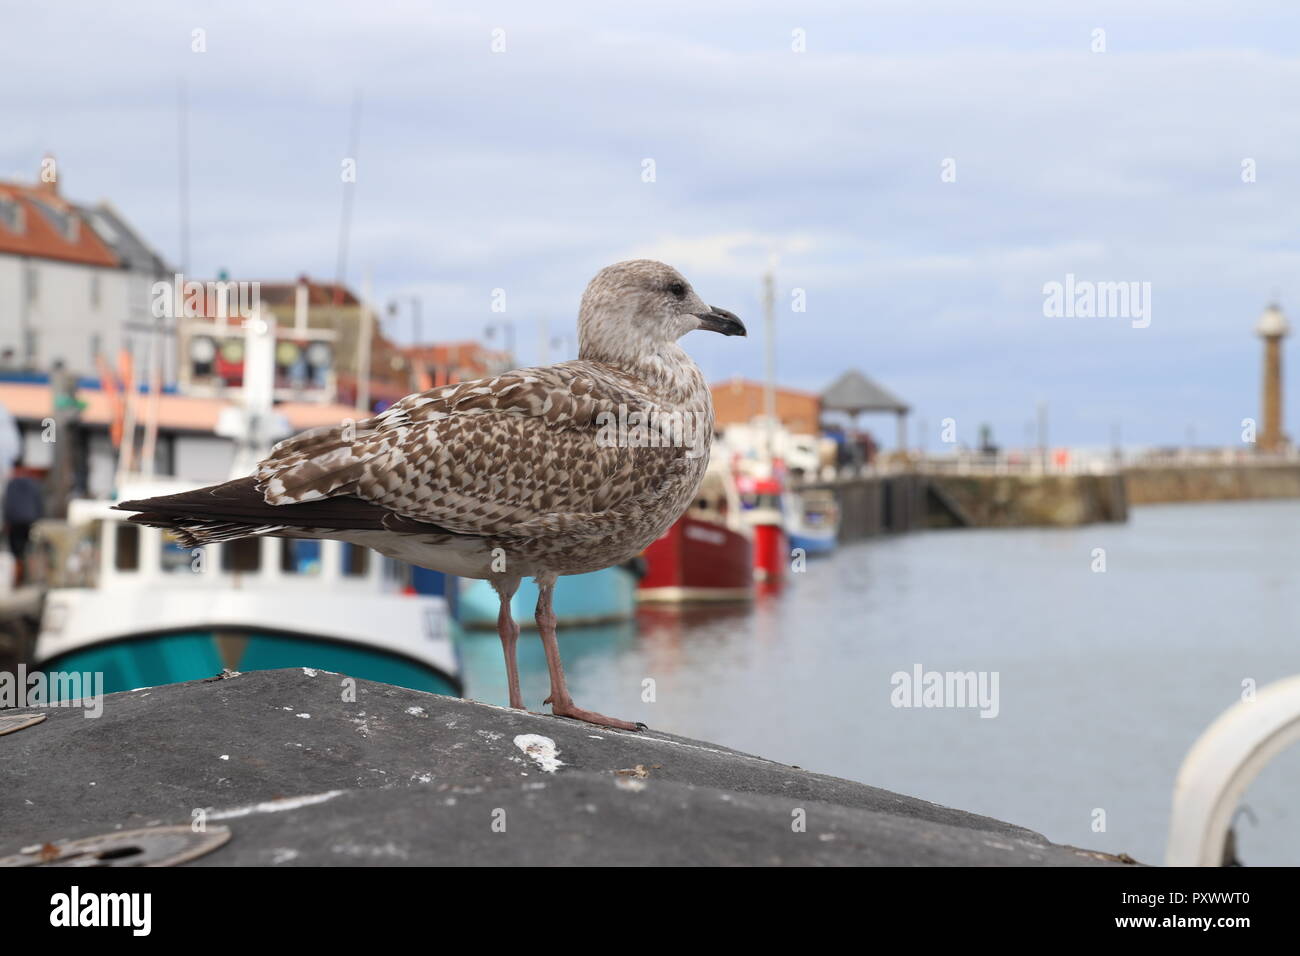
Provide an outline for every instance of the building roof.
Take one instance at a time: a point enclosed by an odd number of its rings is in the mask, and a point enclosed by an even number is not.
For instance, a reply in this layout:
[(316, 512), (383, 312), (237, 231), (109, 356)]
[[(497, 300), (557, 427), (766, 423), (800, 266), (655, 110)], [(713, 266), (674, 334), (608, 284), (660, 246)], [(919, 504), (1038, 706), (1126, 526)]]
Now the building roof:
[[(331, 305), (358, 306), (361, 301), (347, 287), (331, 282), (318, 282), (304, 276), (308, 289), (308, 306), (327, 306)], [(260, 281), (260, 294), (262, 302), (270, 307), (295, 305), (299, 281), (286, 282), (282, 281)], [(341, 301), (336, 302), (336, 297), (341, 295)]]
[(94, 230), (86, 225), (77, 207), (61, 198), (54, 183), (31, 185), (0, 181), (0, 254), (6, 254), (56, 260), (110, 268), (119, 267), (120, 261), (112, 249)]
[(854, 415), (865, 412), (909, 412), (909, 406), (859, 371), (851, 370), (844, 373), (821, 394), (822, 406), (825, 411), (841, 411)]
[(71, 204), (96, 233), (114, 252), (124, 269), (156, 276), (171, 275), (174, 271), (160, 255), (134, 230), (108, 201), (104, 200), (93, 206), (75, 203)]
[[(765, 384), (761, 381), (746, 379), (739, 376), (710, 384), (711, 392), (717, 393), (727, 390), (739, 391), (746, 390), (761, 390), (765, 388)], [(776, 394), (781, 395), (819, 400), (819, 396), (815, 392), (776, 385), (773, 390)]]
[[(203, 398), (164, 393), (158, 396), (158, 427), (165, 431), (215, 432), (222, 409), (233, 404), (216, 398)], [(49, 385), (42, 383), (0, 382), (0, 404), (19, 421), (39, 421), (51, 414), (52, 404)], [(304, 402), (285, 402), (276, 405), (274, 411), (285, 418), (293, 428), (300, 430), (325, 425), (337, 425), (349, 418), (358, 417), (358, 411), (350, 406)], [(87, 404), (79, 419), (84, 424), (106, 426), (112, 421), (112, 406), (109, 395), (103, 391), (86, 389), (77, 393), (78, 399)], [(138, 409), (143, 415), (149, 397), (142, 395)]]
[(473, 340), (466, 341), (428, 344), (401, 348), (400, 351), (412, 361), (420, 361), (426, 364), (441, 367), (453, 366), (484, 367), (509, 361), (510, 354), (502, 350), (489, 349), (481, 343)]

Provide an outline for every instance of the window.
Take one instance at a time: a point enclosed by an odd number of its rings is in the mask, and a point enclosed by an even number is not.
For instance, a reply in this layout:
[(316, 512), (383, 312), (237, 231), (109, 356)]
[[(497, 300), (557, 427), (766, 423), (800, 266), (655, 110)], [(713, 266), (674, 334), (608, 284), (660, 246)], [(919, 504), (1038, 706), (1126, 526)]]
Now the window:
[(321, 569), (321, 542), (317, 540), (281, 538), (281, 571), (287, 574), (297, 574), (318, 575)]
[(249, 537), (227, 542), (221, 545), (222, 553), (221, 565), (223, 571), (235, 573), (258, 573), (260, 565), (261, 537)]
[(11, 197), (0, 196), (0, 226), (13, 233), (21, 234), (24, 230), (24, 224), (23, 211), (17, 200)]
[(30, 200), (67, 242), (76, 242), (79, 237), (79, 221), (71, 210), (60, 209), (44, 201), (36, 199)]
[(399, 561), (386, 555), (381, 555), (381, 566), (383, 579), (390, 589), (403, 590), (410, 585), (410, 565), (405, 562)]
[(37, 302), (39, 297), (39, 273), (37, 267), (30, 263), (25, 270), (25, 281), (27, 302), (33, 304)]
[(100, 276), (96, 273), (90, 276), (90, 305), (92, 309), (99, 310), (101, 302), (101, 293)]
[(194, 570), (193, 560), (196, 556), (192, 554), (191, 550), (182, 546), (174, 534), (164, 531), (162, 535), (160, 558), (160, 567), (163, 573), (186, 573)]
[(139, 545), (140, 529), (137, 525), (121, 522), (116, 525), (114, 549), (115, 553), (115, 567), (117, 571), (133, 572), (139, 569)]
[(342, 572), (345, 577), (365, 577), (369, 567), (369, 549), (365, 547), (346, 542), (342, 542)]

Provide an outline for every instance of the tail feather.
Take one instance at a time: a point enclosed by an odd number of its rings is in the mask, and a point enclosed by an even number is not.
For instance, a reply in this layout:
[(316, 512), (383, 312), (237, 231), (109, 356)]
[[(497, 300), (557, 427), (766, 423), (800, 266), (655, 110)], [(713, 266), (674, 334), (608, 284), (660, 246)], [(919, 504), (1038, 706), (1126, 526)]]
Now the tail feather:
[[(308, 529), (321, 532), (326, 536), (332, 531), (363, 530), (386, 530), (384, 519), (392, 514), (389, 510), (353, 496), (344, 495), (301, 503), (275, 505), (267, 503), (256, 479), (249, 477), (178, 494), (121, 502), (114, 507), (118, 510), (137, 512), (128, 520), (174, 532), (185, 546), (192, 547), (258, 535), (299, 536)], [(435, 525), (421, 523), (419, 530), (438, 533), (450, 533)]]

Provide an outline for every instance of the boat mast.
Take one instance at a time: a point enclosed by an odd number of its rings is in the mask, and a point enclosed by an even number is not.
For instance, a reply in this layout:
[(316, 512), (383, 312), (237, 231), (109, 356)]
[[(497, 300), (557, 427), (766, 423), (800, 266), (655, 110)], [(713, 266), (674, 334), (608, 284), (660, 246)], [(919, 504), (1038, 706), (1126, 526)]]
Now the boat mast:
[(775, 434), (776, 413), (775, 392), (775, 332), (774, 313), (775, 291), (774, 269), (775, 263), (774, 257), (764, 277), (764, 293), (766, 372), (764, 387), (764, 399), (766, 458), (770, 468), (775, 457)]

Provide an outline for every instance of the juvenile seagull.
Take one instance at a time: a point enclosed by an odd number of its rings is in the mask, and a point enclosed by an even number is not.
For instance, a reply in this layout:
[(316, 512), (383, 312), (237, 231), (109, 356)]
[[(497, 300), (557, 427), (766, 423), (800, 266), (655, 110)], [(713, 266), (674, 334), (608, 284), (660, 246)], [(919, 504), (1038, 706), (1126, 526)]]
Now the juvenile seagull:
[[(509, 604), (523, 577), (534, 576), (539, 588), (536, 619), (548, 663), (552, 714), (632, 731), (639, 725), (579, 708), (568, 691), (557, 645), (552, 596), (557, 576), (596, 571), (631, 559), (665, 532), (693, 500), (706, 470), (714, 411), (704, 377), (677, 340), (695, 328), (742, 336), (747, 330), (733, 313), (705, 304), (679, 272), (662, 262), (634, 259), (602, 269), (585, 289), (578, 315), (580, 359), (437, 388), (408, 396), (375, 417), (348, 427), (320, 427), (277, 444), (251, 477), (175, 495), (121, 503), (119, 509), (138, 512), (130, 520), (175, 531), (187, 548), (254, 535), (345, 540), (423, 567), (490, 582), (500, 596), (498, 630), (505, 656), (511, 707), (524, 709), (515, 654), (519, 631)], [(613, 423), (682, 422), (672, 441)]]

